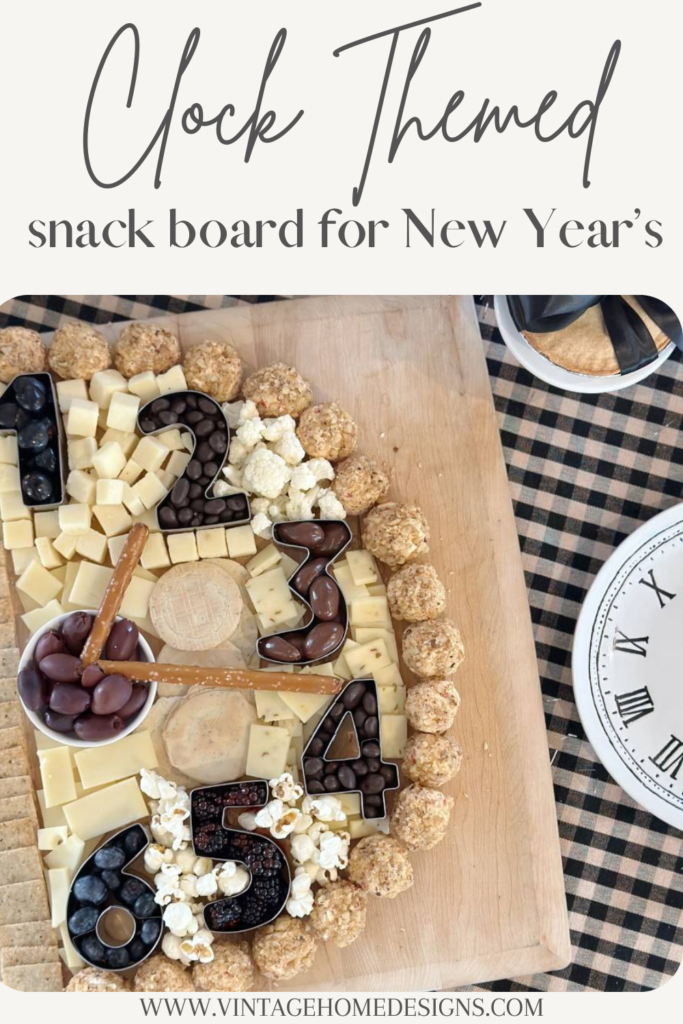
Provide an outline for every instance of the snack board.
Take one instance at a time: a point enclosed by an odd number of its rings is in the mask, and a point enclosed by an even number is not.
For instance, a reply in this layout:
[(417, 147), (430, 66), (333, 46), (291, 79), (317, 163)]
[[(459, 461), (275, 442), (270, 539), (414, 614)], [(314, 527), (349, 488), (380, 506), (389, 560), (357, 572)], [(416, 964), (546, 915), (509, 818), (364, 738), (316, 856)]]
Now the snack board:
[[(567, 921), (543, 714), (517, 538), (483, 355), (471, 303), (465, 299), (355, 299), (307, 300), (162, 320), (184, 348), (208, 338), (231, 341), (246, 364), (245, 374), (285, 358), (313, 384), (315, 402), (338, 401), (360, 427), (360, 450), (390, 467), (391, 499), (417, 502), (431, 525), (429, 559), (448, 588), (446, 615), (460, 626), (468, 656), (456, 679), (463, 699), (455, 731), (465, 759), (462, 770), (443, 790), (457, 799), (445, 841), (412, 857), (415, 884), (396, 899), (370, 898), (367, 928), (357, 941), (343, 949), (322, 942), (311, 969), (277, 988), (397, 989), (440, 988), (559, 968), (568, 958)], [(254, 557), (236, 525), (232, 555), (245, 562)], [(288, 693), (283, 714), (303, 695)], [(122, 325), (102, 330), (111, 341)], [(27, 640), (20, 622), (19, 646)], [(402, 663), (401, 676), (411, 677)], [(256, 988), (268, 987), (259, 977)]]

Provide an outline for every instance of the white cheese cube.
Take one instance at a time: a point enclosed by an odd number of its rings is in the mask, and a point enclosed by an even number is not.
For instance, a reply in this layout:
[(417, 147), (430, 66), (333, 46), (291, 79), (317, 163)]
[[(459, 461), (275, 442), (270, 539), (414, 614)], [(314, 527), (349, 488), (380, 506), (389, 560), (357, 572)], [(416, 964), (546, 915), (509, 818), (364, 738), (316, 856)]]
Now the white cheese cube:
[(97, 440), (93, 437), (87, 437), (80, 439), (70, 439), (68, 443), (68, 465), (70, 470), (83, 470), (92, 468), (94, 464), (93, 460), (98, 450)]
[(128, 778), (105, 789), (95, 791), (65, 806), (64, 811), (69, 829), (85, 841), (122, 828), (126, 825), (149, 816), (149, 811), (135, 778)]
[(38, 512), (34, 514), (34, 524), (35, 534), (36, 538), (45, 537), (53, 540), (60, 534), (58, 510), (44, 512)]
[(140, 477), (143, 471), (142, 467), (133, 459), (129, 459), (126, 464), (123, 470), (118, 477), (130, 486)]
[(392, 662), (398, 665), (398, 650), (395, 636), (393, 629), (366, 627), (352, 627), (352, 634), (353, 640), (359, 643), (366, 643), (371, 640), (378, 639), (384, 640)]
[(100, 447), (113, 442), (118, 443), (127, 460), (140, 439), (135, 432), (128, 432), (113, 428), (108, 428), (104, 433), (100, 442)]
[(181, 431), (181, 438), (184, 447), (188, 452), (192, 453), (194, 449), (195, 445), (194, 439), (192, 434), (187, 431)]
[(128, 484), (120, 480), (116, 483), (123, 483), (122, 502), (131, 515), (136, 516), (144, 513), (145, 507), (140, 499)]
[(86, 504), (70, 504), (72, 505), (61, 506), (58, 511), (59, 515), (59, 524), (62, 532), (69, 535), (78, 536), (86, 532), (90, 527), (92, 514), (90, 505)]
[(117, 478), (124, 468), (126, 464), (126, 457), (119, 443), (115, 441), (110, 441), (102, 446), (93, 459), (93, 465), (99, 478), (113, 479)]
[[(66, 565), (66, 570), (64, 584), (64, 589), (60, 601), (64, 606), (65, 611), (78, 610), (78, 606), (72, 606), (70, 602), (70, 598), (73, 587), (81, 562), (77, 561), (69, 561)], [(77, 540), (77, 538), (72, 539)]]
[(373, 557), (368, 551), (362, 550), (347, 551), (346, 559), (354, 584), (360, 586), (374, 584), (379, 581), (379, 573)]
[(286, 705), (277, 692), (265, 690), (261, 691), (258, 690), (254, 692), (257, 714), (259, 718), (268, 723), (290, 720), (295, 720), (294, 712)]
[(341, 590), (347, 604), (348, 605), (353, 601), (370, 596), (367, 587), (355, 584), (348, 565), (344, 560), (344, 562), (336, 563), (332, 566), (332, 572)]
[(132, 526), (133, 521), (130, 515), (122, 505), (95, 505), (92, 510), (106, 536), (109, 537), (129, 531)]
[(288, 692), (282, 691), (280, 695), (283, 701), (294, 713), (301, 722), (305, 723), (317, 713), (322, 711), (334, 699), (329, 696), (315, 694)]
[(29, 548), (33, 547), (34, 539), (33, 522), (29, 519), (23, 519), (3, 523), (3, 543), (6, 550), (12, 550), (22, 548)]
[(70, 835), (65, 842), (56, 848), (45, 857), (45, 862), (50, 870), (61, 868), (67, 870), (70, 881), (83, 860), (85, 844), (77, 835)]
[(38, 829), (37, 840), (38, 849), (42, 851), (52, 851), (67, 839), (68, 833), (68, 828), (64, 825), (47, 828)]
[(163, 469), (160, 469), (154, 472), (166, 490), (167, 491), (171, 489), (176, 479), (175, 475), (168, 471)]
[(44, 607), (49, 602), (58, 597), (62, 590), (62, 584), (52, 576), (48, 570), (39, 562), (35, 561), (28, 565), (26, 569), (16, 583), (17, 589), (31, 597), (40, 607)]
[(141, 564), (144, 569), (151, 570), (170, 567), (171, 563), (164, 537), (161, 533), (156, 533), (149, 536), (146, 543), (141, 556)]
[[(383, 686), (403, 687), (404, 683), (400, 673), (398, 665), (392, 661), (390, 665), (376, 669), (373, 673), (375, 679), (378, 685)], [(392, 652), (386, 647), (390, 656)]]
[(177, 564), (183, 562), (195, 561), (199, 559), (196, 536), (194, 532), (189, 532), (185, 533), (173, 534), (168, 535), (167, 539), (169, 556), (173, 564)]
[(66, 912), (70, 886), (70, 879), (69, 872), (64, 868), (48, 869), (48, 886), (50, 899), (51, 917), (51, 925), (55, 930), (66, 922)]
[(172, 452), (167, 464), (167, 470), (176, 477), (182, 476), (191, 458), (189, 453), (182, 451), (172, 451)]
[(407, 720), (405, 716), (400, 714), (391, 715), (384, 714), (380, 715), (380, 732), (383, 757), (389, 759), (402, 759), (405, 755), (405, 751), (407, 740)]
[(76, 751), (75, 760), (82, 784), (85, 790), (101, 787), (113, 782), (139, 774), (142, 768), (150, 770), (157, 766), (158, 760), (149, 731), (140, 731), (123, 738), (108, 747), (94, 747)]
[(66, 430), (68, 435), (82, 437), (95, 437), (98, 424), (99, 408), (96, 402), (75, 398), (71, 400), (66, 422)]
[(156, 584), (156, 577), (152, 581), (133, 576), (125, 592), (120, 611), (122, 616), (140, 620), (148, 616), (150, 598)]
[(403, 712), (405, 706), (406, 690), (404, 686), (383, 686), (378, 686), (379, 709), (381, 714), (395, 715)]
[(104, 560), (107, 550), (107, 539), (105, 535), (90, 528), (87, 532), (76, 538), (76, 553), (89, 560), (101, 564)]
[(81, 958), (71, 940), (66, 923), (59, 926), (61, 946), (58, 951), (60, 957), (67, 968), (72, 974), (87, 966)]
[(18, 447), (16, 434), (11, 435), (0, 436), (0, 463), (18, 466)]
[(387, 599), (382, 596), (359, 598), (351, 602), (349, 609), (349, 623), (353, 626), (370, 627), (375, 626), (390, 629), (392, 624)]
[(104, 410), (109, 408), (113, 396), (118, 393), (125, 393), (128, 389), (128, 384), (125, 377), (118, 371), (114, 369), (108, 369), (94, 374), (90, 383), (90, 398), (98, 404), (99, 408)]
[(187, 385), (184, 373), (180, 365), (174, 365), (167, 372), (157, 376), (156, 382), (160, 395), (163, 395), (174, 392), (187, 390)]
[(368, 819), (358, 818), (350, 820), (349, 825), (349, 832), (352, 839), (359, 839), (379, 833), (390, 834), (390, 821), (389, 817), (381, 818)]
[(55, 550), (52, 541), (48, 538), (44, 537), (36, 538), (35, 545), (42, 566), (48, 570), (58, 568), (65, 563), (59, 552)]
[(156, 516), (156, 510), (147, 510), (140, 516), (136, 516), (134, 520), (136, 522), (140, 522), (147, 526), (150, 532), (159, 532), (159, 527)]
[(285, 771), (290, 743), (290, 737), (286, 731), (273, 726), (259, 725), (251, 725), (250, 730), (246, 770), (246, 775), (268, 779), (277, 778)]
[(256, 546), (255, 537), (249, 523), (245, 525), (227, 529), (226, 532), (226, 537), (229, 555), (233, 559), (250, 556), (256, 554)]
[(170, 450), (184, 451), (184, 447), (179, 428), (171, 428), (158, 435), (158, 440)]
[(86, 402), (89, 398), (86, 382), (82, 380), (68, 380), (66, 381), (58, 381), (56, 384), (57, 397), (60, 410), (63, 414), (68, 412), (73, 399), (78, 399)]
[(376, 639), (344, 653), (345, 658), (354, 678), (361, 678), (373, 676), (376, 670), (391, 665), (391, 659), (383, 639)]
[(361, 808), (360, 795), (357, 793), (345, 793), (343, 794), (338, 794), (337, 799), (341, 802), (342, 809), (348, 818), (360, 816), (362, 812)]
[(50, 808), (58, 805), (62, 805), (77, 798), (72, 762), (68, 746), (57, 746), (38, 751), (38, 759), (46, 807)]
[(76, 544), (79, 536), (62, 532), (53, 540), (53, 546), (58, 553), (63, 557), (68, 560), (72, 559), (76, 550)]
[(161, 467), (168, 455), (169, 449), (156, 438), (151, 436), (146, 436), (141, 439), (134, 451), (133, 456), (135, 462), (148, 472), (153, 472)]
[(10, 521), (31, 518), (31, 513), (23, 501), (20, 491), (9, 491), (0, 493), (0, 518), (4, 521)]
[[(277, 567), (248, 580), (245, 585), (251, 601), (256, 611), (267, 614), (269, 609), (286, 601), (291, 601), (292, 593), (289, 589), (285, 575), (281, 567)], [(229, 536), (232, 531), (227, 531), (229, 544)]]
[(32, 561), (39, 561), (37, 552), (33, 546), (29, 548), (16, 549), (11, 551), (13, 567), (15, 575), (19, 576)]
[(76, 502), (87, 505), (91, 505), (95, 503), (96, 485), (96, 478), (83, 470), (72, 470), (69, 474), (67, 479), (66, 490), (70, 497), (74, 498)]
[(113, 565), (116, 565), (127, 539), (126, 535), (120, 535), (109, 538), (107, 541), (110, 559)]
[(80, 609), (98, 609), (112, 574), (113, 569), (84, 561), (77, 564), (78, 568), (69, 597), (69, 602)]
[(137, 481), (131, 488), (135, 495), (140, 499), (147, 510), (151, 510), (165, 497), (167, 490), (155, 472), (147, 472), (144, 477)]
[(259, 552), (246, 564), (246, 568), (252, 577), (256, 577), (278, 565), (281, 559), (281, 552), (276, 548), (274, 544), (270, 544)]
[(297, 607), (291, 598), (283, 601), (273, 600), (263, 604), (266, 610), (257, 613), (261, 635), (267, 635), (276, 626), (280, 625), (294, 628), (300, 620)]
[(159, 396), (159, 391), (153, 371), (149, 370), (133, 376), (128, 381), (128, 388), (131, 393), (139, 397), (143, 405)]
[(98, 506), (107, 505), (119, 505), (123, 504), (124, 493), (127, 486), (123, 481), (116, 479), (106, 479), (102, 478), (97, 481), (96, 490), (96, 503)]
[(18, 467), (15, 465), (0, 463), (0, 493), (20, 491), (20, 480)]
[(197, 534), (197, 549), (200, 558), (223, 558), (227, 557), (226, 532), (224, 528), (215, 528), (217, 529), (200, 530)]
[(38, 630), (65, 611), (60, 602), (55, 599), (49, 602), (43, 608), (39, 607), (33, 610), (28, 611), (21, 615), (21, 619), (31, 636)]
[(125, 432), (135, 432), (137, 423), (137, 416), (140, 406), (140, 398), (134, 395), (118, 392), (112, 395), (107, 418), (107, 427), (116, 429)]

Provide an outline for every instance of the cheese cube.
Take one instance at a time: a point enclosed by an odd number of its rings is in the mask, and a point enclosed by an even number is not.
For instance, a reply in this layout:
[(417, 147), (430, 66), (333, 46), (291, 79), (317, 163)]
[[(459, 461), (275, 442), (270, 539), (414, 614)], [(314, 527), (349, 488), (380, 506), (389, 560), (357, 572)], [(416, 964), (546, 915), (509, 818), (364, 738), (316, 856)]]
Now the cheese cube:
[(48, 570), (57, 568), (63, 565), (64, 562), (59, 552), (55, 550), (51, 540), (45, 537), (36, 538), (35, 545), (42, 566)]
[(176, 478), (174, 474), (164, 469), (160, 469), (154, 472), (162, 484), (166, 491), (170, 490), (175, 482)]
[(154, 472), (147, 472), (144, 477), (138, 481), (132, 486), (132, 490), (142, 502), (146, 509), (151, 510), (165, 497), (167, 490)]
[[(378, 685), (383, 686), (403, 687), (404, 685), (398, 665), (392, 661), (390, 665), (377, 669), (372, 673)], [(389, 653), (391, 657), (391, 651)]]
[(71, 505), (61, 506), (58, 511), (59, 515), (59, 524), (63, 533), (74, 536), (79, 536), (87, 531), (90, 527), (92, 514), (89, 504), (73, 504)]
[(45, 537), (54, 540), (60, 534), (58, 510), (44, 512), (38, 512), (34, 514), (34, 526), (36, 538)]
[(66, 566), (66, 570), (63, 593), (60, 599), (66, 610), (78, 610), (78, 606), (70, 606), (70, 597), (77, 574), (81, 563), (76, 561), (69, 561)]
[(181, 431), (181, 438), (184, 447), (188, 452), (192, 453), (194, 449), (195, 445), (194, 438), (192, 434), (187, 431)]
[(146, 510), (142, 515), (133, 517), (135, 522), (140, 522), (147, 526), (150, 532), (159, 532), (159, 526), (158, 524), (155, 510)]
[(179, 428), (171, 428), (158, 435), (158, 440), (170, 450), (184, 451), (184, 446), (181, 437), (181, 433)]
[(290, 598), (282, 603), (272, 603), (267, 612), (257, 613), (257, 617), (259, 624), (261, 635), (266, 635), (273, 630), (275, 626), (286, 626), (289, 628), (294, 628), (300, 620), (298, 608)]
[(57, 746), (37, 752), (46, 808), (64, 804), (77, 798), (72, 764), (68, 746)]
[(375, 626), (390, 629), (392, 624), (387, 599), (382, 596), (377, 596), (358, 599), (351, 602), (349, 609), (349, 621), (352, 626), (370, 627)]
[(78, 535), (62, 532), (53, 540), (53, 547), (61, 556), (68, 560), (72, 559), (75, 553)]
[(66, 422), (66, 430), (68, 435), (82, 437), (96, 437), (98, 422), (99, 408), (96, 402), (77, 398), (71, 400)]
[(141, 399), (142, 403), (146, 403), (159, 396), (159, 391), (153, 371), (149, 370), (133, 376), (128, 381), (128, 388), (131, 393), (137, 396)]
[(96, 503), (98, 506), (109, 505), (120, 505), (123, 503), (124, 493), (127, 486), (123, 481), (115, 479), (103, 479), (97, 480), (96, 491)]
[(368, 551), (362, 550), (347, 551), (346, 559), (354, 584), (358, 586), (378, 583), (379, 579), (379, 574), (373, 557)]
[(299, 720), (305, 723), (315, 714), (320, 711), (328, 705), (332, 699), (330, 696), (314, 694), (289, 692), (282, 691), (280, 695), (284, 703), (292, 710)]
[(16, 434), (11, 435), (0, 436), (0, 463), (18, 466), (18, 446)]
[(98, 431), (106, 429), (106, 424), (107, 410), (103, 409), (100, 409), (98, 415)]
[(4, 521), (11, 521), (31, 518), (31, 512), (24, 503), (20, 491), (9, 491), (0, 493), (0, 518)]
[(71, 973), (75, 973), (87, 965), (81, 958), (71, 940), (66, 923), (59, 926), (61, 945), (58, 951), (63, 962)]
[(122, 505), (94, 505), (92, 510), (106, 536), (109, 537), (128, 532), (133, 525), (133, 521), (130, 515)]
[(90, 395), (92, 400), (97, 403), (100, 409), (108, 409), (114, 395), (118, 393), (125, 393), (128, 389), (128, 384), (125, 377), (118, 371), (113, 368), (95, 373), (90, 381)]
[(141, 564), (144, 569), (149, 570), (168, 568), (171, 564), (164, 536), (160, 533), (156, 533), (149, 536), (146, 543), (141, 556)]
[(157, 376), (156, 382), (160, 395), (187, 390), (187, 385), (184, 373), (180, 365), (174, 365), (166, 372)]
[(345, 653), (346, 661), (353, 674), (354, 679), (373, 676), (376, 670), (391, 665), (391, 659), (388, 653), (384, 640), (378, 639), (369, 642)]
[(269, 614), (269, 610), (273, 610), (284, 602), (291, 601), (292, 593), (289, 589), (283, 569), (279, 566), (248, 580), (245, 585), (251, 601), (256, 611), (265, 614)]
[(37, 835), (37, 841), (38, 849), (42, 851), (52, 851), (67, 839), (68, 833), (67, 826), (63, 825), (54, 827), (39, 829)]
[(352, 839), (360, 839), (381, 832), (388, 835), (390, 831), (390, 820), (388, 816), (384, 818), (365, 819), (361, 818), (353, 819), (349, 822), (349, 832)]
[(125, 432), (135, 432), (137, 423), (137, 417), (140, 406), (140, 398), (134, 395), (118, 392), (112, 395), (107, 418), (107, 426)]
[(172, 451), (171, 455), (168, 461), (167, 467), (168, 471), (176, 477), (182, 476), (191, 458), (190, 454), (183, 451)]
[(281, 552), (276, 548), (274, 544), (270, 544), (259, 552), (246, 564), (246, 568), (252, 577), (256, 577), (278, 565), (281, 560)]
[(56, 385), (57, 399), (61, 413), (67, 413), (73, 399), (78, 399), (82, 401), (87, 401), (89, 397), (86, 382), (83, 380), (69, 380), (65, 381), (58, 381)]
[(81, 838), (76, 835), (70, 835), (65, 842), (56, 848), (45, 857), (45, 862), (50, 870), (64, 868), (68, 873), (71, 881), (83, 858), (85, 844)]
[(66, 488), (67, 492), (76, 502), (87, 505), (91, 505), (95, 503), (96, 488), (96, 478), (83, 470), (72, 470), (68, 475)]
[(341, 590), (347, 604), (348, 605), (353, 601), (370, 596), (366, 587), (358, 585), (354, 583), (348, 564), (345, 562), (335, 563), (332, 567), (332, 572)]
[(121, 448), (127, 460), (137, 444), (139, 439), (135, 432), (128, 432), (113, 428), (108, 428), (103, 435), (100, 442), (100, 447), (110, 443), (117, 443)]
[(357, 793), (345, 793), (336, 795), (341, 804), (342, 809), (347, 816), (347, 818), (360, 816), (362, 812), (361, 808), (360, 795)]
[(70, 470), (83, 470), (93, 468), (93, 461), (98, 449), (97, 440), (93, 437), (86, 437), (81, 439), (70, 439), (67, 446), (68, 454), (68, 465)]
[(32, 548), (34, 541), (33, 522), (29, 519), (22, 519), (3, 523), (3, 543), (6, 550), (12, 550), (22, 548)]
[(367, 586), (368, 594), (370, 596), (385, 596), (387, 592), (386, 585), (382, 582), (378, 582)]
[(167, 536), (168, 550), (171, 561), (174, 564), (185, 562), (195, 561), (199, 559), (196, 534), (192, 532), (173, 534)]
[(51, 924), (54, 929), (58, 928), (65, 923), (67, 904), (70, 886), (70, 877), (67, 869), (63, 868), (48, 869), (48, 883), (51, 913)]
[(229, 555), (232, 559), (255, 555), (257, 550), (256, 547), (255, 537), (249, 523), (245, 525), (226, 529), (226, 536)]
[(390, 629), (366, 627), (353, 627), (352, 632), (353, 640), (359, 643), (366, 643), (371, 640), (378, 639), (383, 639), (393, 663), (398, 664), (398, 650), (394, 632)]
[(124, 468), (126, 464), (126, 457), (119, 443), (114, 441), (110, 441), (102, 446), (93, 459), (93, 465), (99, 478), (113, 479), (117, 478)]
[(133, 456), (135, 462), (148, 472), (153, 472), (161, 467), (168, 455), (168, 448), (160, 442), (158, 438), (150, 436), (146, 436), (141, 439), (134, 451)]
[(286, 731), (273, 726), (259, 725), (251, 725), (250, 730), (246, 770), (246, 775), (268, 779), (277, 778), (285, 771), (290, 743), (290, 738)]
[(379, 709), (381, 714), (385, 714), (394, 715), (403, 712), (405, 706), (406, 690), (403, 686), (398, 686), (378, 686)]
[(62, 826), (67, 827), (62, 807), (58, 806), (49, 809), (45, 807), (44, 790), (36, 790), (36, 794), (40, 809), (40, 818), (45, 828), (60, 827)]
[(150, 733), (146, 731), (135, 732), (107, 747), (95, 747), (78, 750), (75, 754), (75, 760), (82, 784), (85, 790), (103, 786), (116, 781), (138, 775), (143, 768), (150, 770), (157, 766), (158, 761)]
[(114, 566), (117, 563), (124, 546), (126, 545), (127, 538), (124, 534), (107, 539), (110, 560)]
[(0, 493), (20, 491), (20, 480), (18, 467), (14, 465), (0, 463)]
[(226, 533), (225, 528), (215, 528), (217, 529), (201, 530), (197, 533), (197, 549), (200, 558), (223, 558), (227, 556)]
[(149, 813), (147, 806), (135, 778), (128, 778), (102, 790), (95, 791), (65, 806), (64, 811), (67, 823), (72, 832), (85, 841), (122, 828), (126, 825), (147, 817)]
[(314, 674), (332, 677), (335, 675), (331, 661), (326, 663), (313, 666), (306, 666), (300, 670), (300, 674)]
[(134, 492), (129, 484), (119, 480), (117, 483), (123, 483), (122, 502), (131, 515), (141, 515), (146, 510), (140, 498)]
[(140, 477), (143, 471), (142, 467), (133, 459), (129, 459), (121, 473), (119, 474), (119, 478), (130, 486)]
[(11, 551), (14, 573), (19, 576), (32, 561), (39, 561), (38, 554), (34, 547), (29, 548), (15, 549)]
[(21, 615), (21, 619), (31, 636), (37, 631), (53, 619), (62, 614), (65, 610), (58, 600), (54, 599), (43, 607), (36, 608)]
[(295, 715), (291, 708), (286, 705), (277, 692), (265, 690), (261, 691), (257, 690), (254, 694), (255, 698), (257, 715), (267, 723), (277, 722), (285, 720), (295, 720)]
[(405, 751), (407, 739), (407, 719), (403, 714), (388, 715), (383, 713), (380, 717), (380, 732), (383, 757), (389, 759), (402, 759), (405, 755)]
[(69, 602), (80, 609), (98, 609), (113, 571), (109, 568), (84, 561), (78, 564), (78, 568), (69, 597)]
[(138, 576), (133, 576), (125, 592), (120, 609), (120, 614), (125, 617), (143, 619), (148, 617), (150, 596), (156, 584), (156, 578), (152, 581), (143, 579)]
[(107, 549), (107, 539), (105, 535), (90, 528), (87, 532), (76, 538), (76, 553), (89, 560), (101, 564), (104, 560)]

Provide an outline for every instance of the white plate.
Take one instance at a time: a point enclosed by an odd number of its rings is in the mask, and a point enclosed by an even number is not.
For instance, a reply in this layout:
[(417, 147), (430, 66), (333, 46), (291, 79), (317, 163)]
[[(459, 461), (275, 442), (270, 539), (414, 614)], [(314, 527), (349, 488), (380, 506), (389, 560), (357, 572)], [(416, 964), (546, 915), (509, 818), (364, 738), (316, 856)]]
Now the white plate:
[(496, 295), (494, 299), (494, 307), (501, 336), (512, 353), (521, 365), (546, 383), (567, 391), (585, 394), (595, 394), (618, 391), (641, 381), (657, 370), (672, 353), (675, 347), (672, 341), (665, 347), (655, 360), (643, 367), (630, 373), (597, 377), (571, 372), (555, 364), (534, 349), (517, 329), (509, 309), (506, 296)]
[(624, 541), (600, 570), (584, 602), (577, 625), (572, 652), (572, 669), (575, 699), (586, 734), (597, 755), (617, 783), (646, 810), (670, 824), (683, 829), (683, 555), (683, 505), (679, 504), (654, 517)]

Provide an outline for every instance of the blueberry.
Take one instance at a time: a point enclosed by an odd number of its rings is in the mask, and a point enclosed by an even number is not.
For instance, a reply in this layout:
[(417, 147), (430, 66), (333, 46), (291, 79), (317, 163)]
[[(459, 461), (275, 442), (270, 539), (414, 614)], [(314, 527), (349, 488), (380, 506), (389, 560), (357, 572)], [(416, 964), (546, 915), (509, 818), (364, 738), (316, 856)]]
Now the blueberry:
[(110, 870), (103, 870), (101, 876), (102, 879), (110, 890), (115, 891), (119, 889), (122, 883), (122, 878), (118, 872)]
[(0, 407), (0, 428), (10, 429), (14, 428), (18, 409), (16, 404), (8, 402)]
[(18, 404), (24, 409), (30, 412), (39, 412), (43, 407), (47, 398), (46, 388), (41, 381), (28, 377), (23, 377), (16, 381), (14, 387), (14, 393)]
[(100, 877), (94, 875), (89, 875), (77, 879), (73, 886), (73, 895), (80, 901), (84, 903), (97, 905), (102, 903), (106, 900), (108, 893), (107, 887)]
[(130, 955), (128, 949), (124, 947), (118, 947), (116, 948), (108, 948), (105, 953), (105, 958), (107, 966), (115, 970), (122, 970), (130, 965)]
[(96, 926), (99, 915), (99, 911), (93, 907), (83, 907), (72, 914), (68, 921), (68, 927), (72, 936), (78, 937), (94, 930)]
[(145, 946), (144, 942), (139, 939), (135, 939), (127, 946), (132, 964), (133, 963), (137, 963), (146, 958), (149, 953), (149, 949)]
[(139, 879), (135, 878), (129, 878), (123, 885), (120, 891), (120, 897), (124, 903), (131, 904), (135, 903), (139, 896), (146, 892), (146, 884)]
[(147, 843), (147, 837), (140, 828), (136, 828), (125, 836), (124, 843), (124, 849), (129, 858), (133, 857), (141, 851)]
[(21, 483), (24, 494), (31, 502), (44, 502), (49, 500), (52, 496), (53, 491), (52, 484), (49, 478), (41, 473), (33, 472), (27, 474), (23, 477)]
[(40, 419), (42, 420), (30, 421), (22, 428), (18, 430), (17, 441), (19, 449), (28, 449), (35, 452), (39, 452), (46, 448), (49, 442), (54, 435), (54, 428), (48, 419)]
[(105, 958), (105, 949), (101, 942), (93, 935), (88, 935), (83, 940), (80, 946), (80, 950), (84, 958), (95, 964), (99, 964), (103, 962)]
[(155, 903), (153, 893), (147, 892), (137, 898), (133, 906), (133, 911), (136, 916), (140, 918), (149, 918), (154, 916), (159, 906)]
[(46, 448), (35, 456), (33, 463), (35, 467), (49, 473), (54, 473), (57, 468), (57, 456), (55, 452), (52, 448)]
[(126, 861), (126, 856), (124, 852), (120, 847), (112, 846), (104, 846), (95, 853), (94, 860), (95, 865), (100, 869), (117, 869), (123, 866)]
[(161, 921), (157, 919), (155, 920), (148, 920), (144, 922), (140, 932), (140, 937), (145, 945), (152, 945), (158, 938), (161, 928)]

